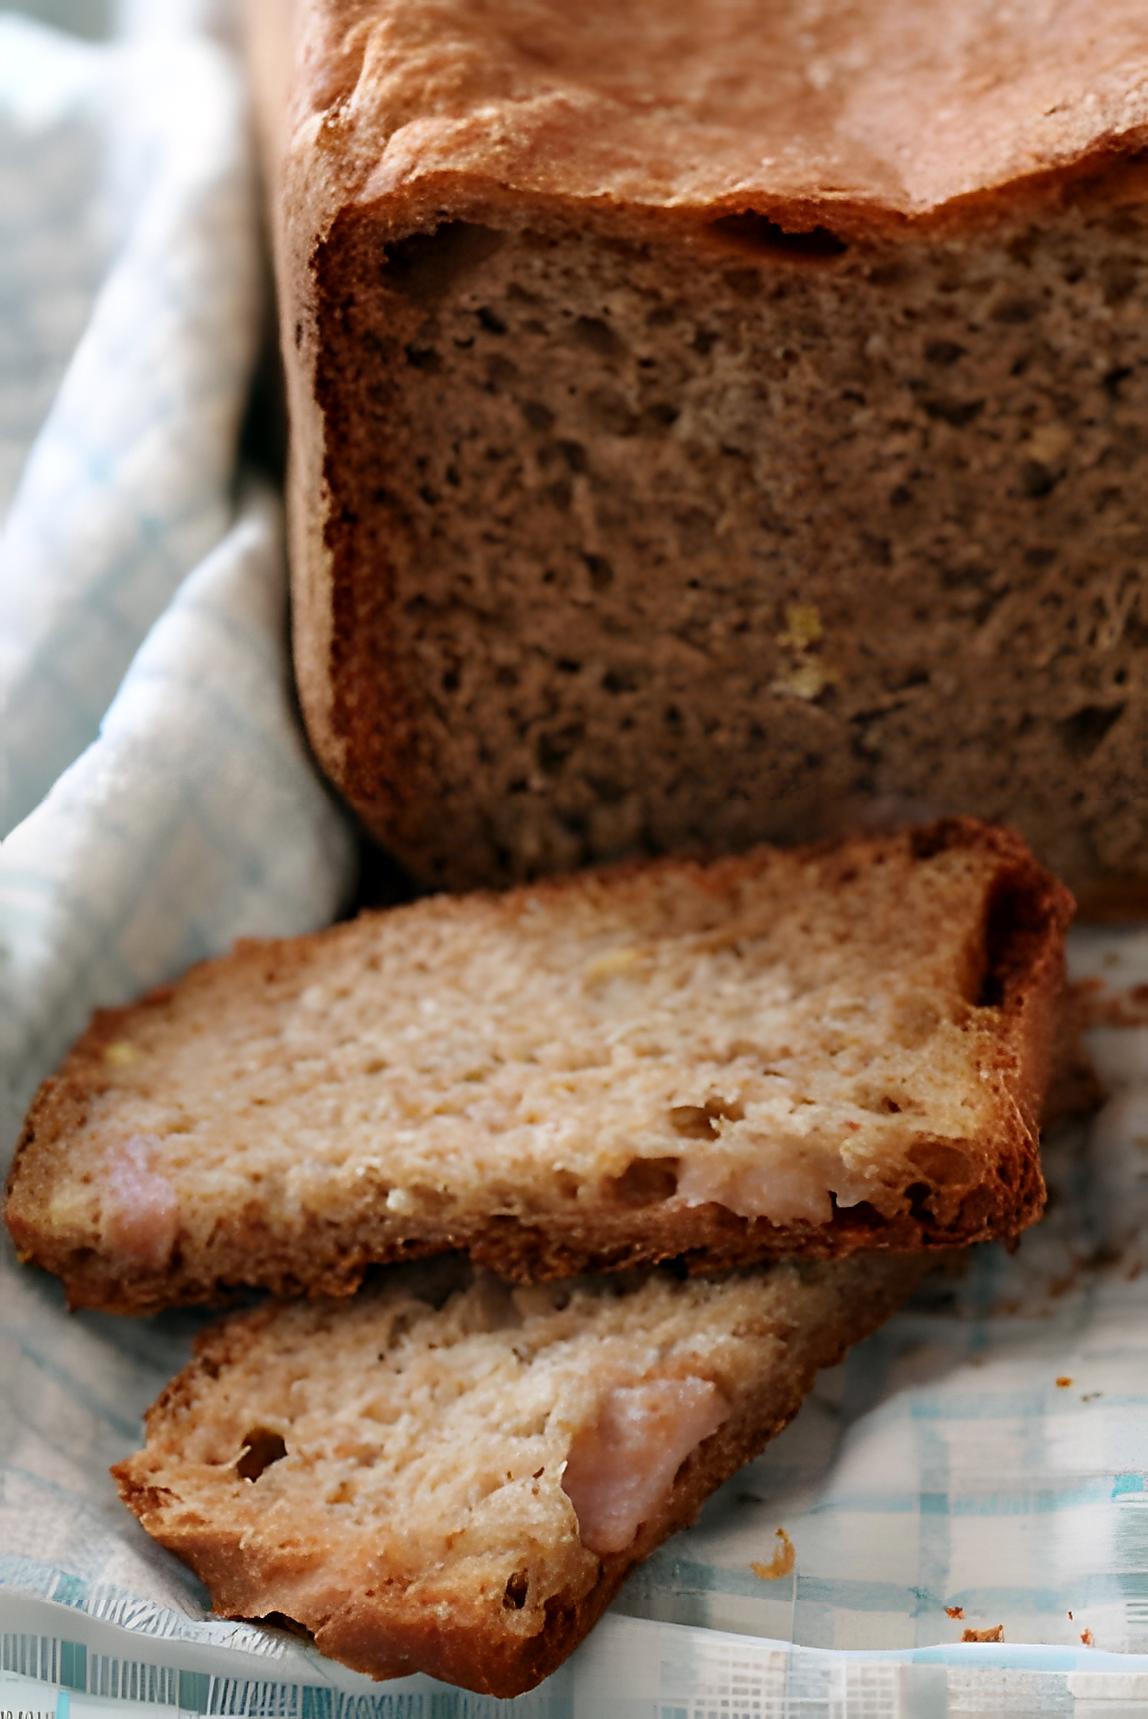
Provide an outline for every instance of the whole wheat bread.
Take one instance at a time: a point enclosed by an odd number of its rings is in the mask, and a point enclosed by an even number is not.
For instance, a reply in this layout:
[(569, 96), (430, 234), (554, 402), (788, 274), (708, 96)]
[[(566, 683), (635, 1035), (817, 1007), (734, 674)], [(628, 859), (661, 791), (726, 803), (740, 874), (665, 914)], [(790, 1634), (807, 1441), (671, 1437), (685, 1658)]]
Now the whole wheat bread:
[(351, 1300), (270, 1305), (214, 1328), (148, 1415), (146, 1448), (115, 1469), (123, 1496), (149, 1533), (194, 1567), (224, 1614), (290, 1620), (311, 1631), (320, 1650), (378, 1678), (421, 1670), (493, 1695), (516, 1695), (552, 1670), (590, 1629), (631, 1567), (695, 1515), (706, 1496), (786, 1424), (810, 1388), (814, 1374), (886, 1317), (921, 1277), (923, 1260), (885, 1254), (829, 1264), (781, 1264), (758, 1274), (686, 1282), (661, 1274), (508, 1290), (487, 1277), (452, 1293), (399, 1276)]
[(259, 0), (283, 339), (291, 412), (296, 655), (304, 710), (320, 759), (372, 829), (425, 883), (482, 884), (631, 852), (823, 837), (860, 820), (961, 812), (1013, 822), (1054, 869), (1101, 906), (1148, 892), (1148, 681), (1142, 671), (1148, 627), (1148, 19), (1142, 0), (863, 1), (605, 0)]
[(1015, 1233), (1039, 1214), (1043, 1198), (1037, 1129), (1062, 978), (1062, 940), (1071, 900), (1010, 834), (960, 822), (813, 850), (763, 850), (704, 866), (671, 860), (551, 882), (499, 895), (430, 899), (295, 940), (246, 944), (132, 1007), (100, 1014), (34, 1103), (13, 1170), (6, 1217), (20, 1252), (64, 1277), (74, 1302), (132, 1311), (217, 1297), (238, 1284), (337, 1293), (352, 1289), (369, 1263), (458, 1247), (508, 1277), (547, 1277), (684, 1255), (705, 1270), (783, 1254), (840, 1255), (859, 1248), (942, 1246)]

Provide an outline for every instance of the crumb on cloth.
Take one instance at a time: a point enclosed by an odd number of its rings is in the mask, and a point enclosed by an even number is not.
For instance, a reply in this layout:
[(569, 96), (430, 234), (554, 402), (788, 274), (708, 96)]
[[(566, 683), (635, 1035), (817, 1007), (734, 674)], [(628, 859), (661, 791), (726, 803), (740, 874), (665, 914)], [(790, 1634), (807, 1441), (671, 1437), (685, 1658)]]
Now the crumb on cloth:
[(975, 1642), (980, 1643), (1000, 1643), (1004, 1641), (1004, 1624), (998, 1624), (982, 1630), (967, 1628), (963, 1631), (961, 1639), (963, 1643)]
[(947, 1606), (944, 1608), (947, 1616), (951, 1619), (956, 1620), (962, 1620), (965, 1614), (963, 1606), (957, 1605), (952, 1606)]
[(764, 1580), (778, 1579), (791, 1573), (795, 1566), (795, 1548), (784, 1528), (779, 1527), (774, 1531), (778, 1546), (770, 1562), (752, 1562), (750, 1567), (755, 1576)]
[(1080, 1640), (1083, 1645), (1090, 1647), (1094, 1645), (1094, 1639), (1093, 1632), (1087, 1626), (1080, 1634)]

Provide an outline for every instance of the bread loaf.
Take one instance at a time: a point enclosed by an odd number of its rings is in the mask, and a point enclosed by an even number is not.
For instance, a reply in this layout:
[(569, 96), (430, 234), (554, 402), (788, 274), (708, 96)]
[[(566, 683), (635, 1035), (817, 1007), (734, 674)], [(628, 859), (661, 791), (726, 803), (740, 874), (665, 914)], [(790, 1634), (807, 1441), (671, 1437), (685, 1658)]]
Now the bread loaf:
[(791, 1419), (820, 1369), (890, 1314), (923, 1274), (922, 1260), (886, 1255), (827, 1265), (781, 1264), (759, 1274), (683, 1282), (662, 1274), (509, 1290), (482, 1276), (466, 1289), (403, 1274), (348, 1301), (265, 1306), (205, 1334), (194, 1359), (149, 1412), (146, 1447), (115, 1470), (125, 1499), (149, 1533), (194, 1567), (223, 1614), (286, 1619), (309, 1630), (322, 1651), (380, 1679), (420, 1670), (493, 1695), (517, 1695), (553, 1669), (592, 1626), (633, 1564), (694, 1517), (707, 1495)]
[(672, 860), (552, 881), (500, 895), (429, 899), (294, 940), (246, 944), (132, 1007), (100, 1014), (33, 1105), (14, 1167), (6, 1217), (20, 1252), (63, 1276), (74, 1302), (132, 1311), (217, 1297), (238, 1285), (346, 1292), (370, 1263), (460, 1247), (501, 1274), (530, 1279), (685, 1255), (704, 1270), (774, 1256), (944, 1246), (1015, 1233), (1038, 1215), (1043, 1201), (1037, 1131), (1062, 980), (1062, 937), (1071, 902), (1014, 837), (973, 824), (957, 823), (815, 850), (762, 850), (707, 866)]
[(489, 883), (641, 850), (730, 848), (958, 811), (1011, 822), (1092, 907), (1148, 900), (1148, 680), (1142, 671), (1148, 634), (1148, 22), (1142, 0), (974, 0), (759, 4), (754, 0), (496, 0), (297, 0), (291, 42), (280, 0), (262, 0), (260, 23), (280, 68), (266, 90), (284, 348), (291, 404), (296, 653), (305, 715), (320, 759), (375, 833), (426, 883)]

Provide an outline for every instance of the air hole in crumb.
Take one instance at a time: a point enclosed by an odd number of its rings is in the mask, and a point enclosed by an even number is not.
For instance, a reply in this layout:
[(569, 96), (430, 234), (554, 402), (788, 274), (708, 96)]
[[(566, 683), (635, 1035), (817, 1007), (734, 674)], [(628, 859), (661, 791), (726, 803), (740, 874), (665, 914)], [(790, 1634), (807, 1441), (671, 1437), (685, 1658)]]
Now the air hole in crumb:
[(638, 1159), (631, 1162), (627, 1169), (610, 1183), (610, 1191), (613, 1197), (625, 1205), (638, 1207), (662, 1202), (675, 1194), (678, 1183), (679, 1160), (673, 1157)]
[(525, 1605), (529, 1588), (529, 1577), (524, 1571), (517, 1571), (507, 1580), (502, 1601), (504, 1609), (519, 1610)]
[(991, 309), (990, 314), (993, 320), (1010, 325), (1020, 325), (1033, 321), (1039, 311), (1035, 301), (1020, 297), (1008, 296), (998, 301)]
[(568, 1170), (557, 1170), (554, 1176), (554, 1182), (556, 1190), (563, 1199), (573, 1199), (577, 1198), (580, 1186), (579, 1178)]
[(673, 1106), (670, 1111), (670, 1122), (675, 1132), (687, 1138), (711, 1139), (719, 1135), (721, 1121), (738, 1121), (744, 1118), (744, 1105), (738, 1100), (712, 1096), (701, 1106), (687, 1105)]
[(384, 277), (387, 287), (417, 302), (432, 302), (446, 293), (457, 280), (494, 253), (503, 242), (501, 234), (473, 223), (454, 221), (439, 226), (430, 232), (415, 233), (384, 246)]
[(932, 1200), (936, 1190), (930, 1183), (914, 1182), (905, 1190), (911, 1216), (919, 1222), (928, 1222), (933, 1216)]
[(539, 432), (548, 431), (554, 424), (554, 413), (542, 403), (534, 401), (524, 401), (521, 407), (523, 416), (530, 428)]
[(768, 254), (789, 256), (798, 259), (822, 260), (840, 256), (848, 250), (847, 242), (824, 226), (818, 226), (803, 232), (788, 231), (764, 215), (749, 212), (722, 217), (710, 223), (710, 231), (744, 248), (756, 250)]
[(607, 670), (600, 681), (603, 690), (611, 694), (617, 694), (637, 691), (643, 682), (641, 670), (633, 666), (628, 667), (614, 667)]
[(1060, 723), (1060, 731), (1067, 750), (1074, 759), (1087, 760), (1097, 749), (1111, 729), (1124, 713), (1125, 706), (1120, 704), (1111, 707), (1086, 706)]
[(536, 756), (539, 767), (547, 776), (559, 772), (570, 754), (583, 738), (584, 731), (581, 724), (573, 723), (561, 729), (542, 733), (538, 737), (536, 745)]
[(1041, 462), (1034, 460), (1024, 460), (1020, 470), (1020, 491), (1026, 498), (1036, 500), (1042, 499), (1052, 492), (1060, 480), (1060, 475)]
[(587, 553), (584, 558), (590, 577), (591, 586), (596, 590), (603, 590), (608, 588), (613, 584), (615, 576), (613, 567), (607, 559), (597, 554)]
[(253, 1482), (258, 1480), (267, 1469), (285, 1457), (288, 1449), (282, 1436), (265, 1428), (254, 1428), (244, 1436), (244, 1448), (235, 1466), (239, 1477)]
[(413, 368), (430, 373), (435, 373), (441, 370), (442, 364), (441, 357), (438, 351), (432, 347), (422, 347), (412, 344), (405, 347), (404, 352), (406, 362)]
[(604, 320), (582, 315), (576, 318), (571, 327), (571, 334), (577, 343), (589, 350), (603, 356), (618, 356), (625, 352), (625, 344)]
[(974, 422), (981, 414), (985, 405), (984, 398), (961, 401), (935, 397), (925, 399), (922, 403), (925, 414), (932, 420), (946, 423), (955, 428), (963, 428)]
[(926, 341), (924, 351), (927, 362), (947, 367), (953, 364), (966, 355), (966, 348), (956, 342), (942, 338), (933, 338)]

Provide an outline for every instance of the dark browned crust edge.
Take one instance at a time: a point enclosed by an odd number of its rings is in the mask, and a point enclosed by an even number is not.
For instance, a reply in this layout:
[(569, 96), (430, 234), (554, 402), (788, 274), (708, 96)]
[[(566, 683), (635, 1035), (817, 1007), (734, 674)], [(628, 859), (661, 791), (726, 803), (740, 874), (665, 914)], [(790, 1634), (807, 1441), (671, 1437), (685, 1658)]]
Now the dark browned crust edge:
[[(836, 1209), (830, 1225), (768, 1223), (712, 1205), (667, 1214), (661, 1206), (605, 1209), (590, 1219), (572, 1217), (559, 1207), (531, 1221), (493, 1214), (462, 1228), (425, 1219), (420, 1231), (398, 1216), (371, 1212), (371, 1235), (321, 1228), (306, 1242), (251, 1236), (250, 1223), (208, 1275), (182, 1266), (178, 1255), (163, 1273), (132, 1273), (89, 1248), (75, 1249), (42, 1233), (33, 1196), (22, 1210), (19, 1183), (33, 1142), (41, 1129), (56, 1136), (81, 1122), (89, 1097), (84, 1058), (118, 1036), (122, 1019), (172, 995), (169, 985), (127, 1009), (98, 1013), (70, 1059), (40, 1090), (27, 1119), (10, 1175), (6, 1218), (18, 1252), (64, 1279), (72, 1306), (140, 1314), (175, 1305), (226, 1301), (246, 1286), (281, 1294), (351, 1294), (371, 1265), (459, 1250), (506, 1279), (535, 1281), (681, 1258), (691, 1271), (714, 1272), (781, 1257), (840, 1258), (859, 1251), (945, 1249), (991, 1239), (1011, 1239), (1040, 1216), (1046, 1195), (1039, 1160), (1039, 1121), (1058, 1035), (1064, 978), (1063, 935), (1074, 909), (1071, 895), (1036, 863), (1019, 836), (969, 820), (951, 819), (894, 835), (818, 844), (806, 853), (849, 852), (906, 845), (919, 859), (951, 847), (974, 846), (998, 859), (987, 928), (989, 984), (995, 988), (1001, 1028), (984, 1074), (999, 1096), (999, 1123), (993, 1136), (969, 1144), (976, 1173), (929, 1208), (911, 1197), (907, 1211), (890, 1219), (865, 1206)], [(608, 868), (607, 876), (693, 863), (670, 859)], [(555, 879), (530, 887), (546, 895), (571, 888), (570, 880)], [(328, 931), (292, 941), (298, 946), (332, 934)], [(752, 863), (752, 854), (724, 862), (731, 867)]]
[[(136, 1472), (143, 1456), (129, 1458), (112, 1468), (121, 1496), (149, 1534), (191, 1566), (209, 1590), (216, 1613), (232, 1617), (284, 1620), (309, 1634), (321, 1652), (380, 1681), (419, 1671), (479, 1693), (506, 1698), (526, 1692), (555, 1670), (593, 1627), (631, 1570), (671, 1534), (691, 1524), (712, 1492), (765, 1447), (798, 1412), (819, 1369), (836, 1364), (852, 1344), (875, 1331), (916, 1288), (935, 1258), (888, 1255), (855, 1294), (841, 1293), (835, 1326), (822, 1332), (801, 1367), (762, 1400), (748, 1400), (686, 1460), (660, 1513), (643, 1526), (630, 1549), (601, 1557), (598, 1582), (582, 1597), (550, 1601), (543, 1631), (527, 1638), (499, 1631), (486, 1606), (466, 1603), (446, 1585), (439, 1602), (423, 1588), (414, 1604), (398, 1586), (343, 1595), (335, 1608), (290, 1610), (300, 1574), (321, 1569), (326, 1561), (323, 1551), (265, 1549), (245, 1543), (237, 1530), (168, 1520), (175, 1497)], [(194, 1360), (168, 1385), (146, 1417), (149, 1430), (180, 1402), (200, 1367), (225, 1365), (233, 1336), (260, 1329), (271, 1311), (266, 1308), (208, 1329), (198, 1337)]]

